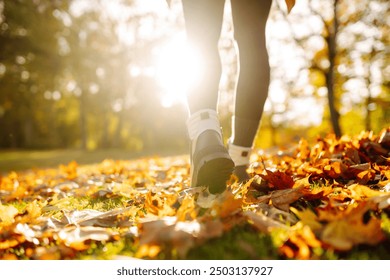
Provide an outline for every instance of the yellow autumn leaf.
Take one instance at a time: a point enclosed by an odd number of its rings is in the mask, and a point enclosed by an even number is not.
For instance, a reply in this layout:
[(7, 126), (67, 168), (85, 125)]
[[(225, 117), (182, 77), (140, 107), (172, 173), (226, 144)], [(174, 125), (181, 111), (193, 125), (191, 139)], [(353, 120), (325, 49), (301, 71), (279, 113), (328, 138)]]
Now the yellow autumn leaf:
[(17, 221), (20, 223), (33, 223), (41, 216), (42, 212), (42, 207), (44, 207), (46, 202), (42, 203), (37, 201), (38, 200), (34, 200), (26, 206), (23, 216), (21, 216), (20, 220)]
[(325, 227), (323, 233), (322, 231), (321, 239), (325, 242), (331, 245), (335, 248), (339, 250), (350, 250), (354, 245), (363, 244), (367, 244), (374, 245), (378, 243), (383, 240), (384, 236), (381, 230), (381, 221), (373, 217), (367, 224), (363, 224), (362, 222), (356, 221), (352, 224), (351, 221), (340, 220), (332, 222)]
[(314, 212), (309, 209), (305, 209), (301, 211), (292, 207), (290, 209), (291, 213), (292, 212), (299, 218), (302, 224), (309, 226), (312, 231), (315, 231), (320, 229), (323, 227), (321, 223), (318, 221), (318, 217), (317, 216)]
[(211, 211), (216, 215), (217, 215), (222, 218), (226, 217), (235, 213), (236, 213), (242, 209), (243, 202), (242, 198), (236, 198), (231, 192), (227, 191), (223, 193), (223, 194), (219, 199), (218, 203), (215, 203), (213, 207), (211, 208), (215, 211)]
[(10, 225), (14, 223), (14, 218), (18, 213), (18, 211), (14, 206), (10, 205), (8, 206), (0, 205), (0, 227)]
[(374, 197), (381, 196), (385, 195), (385, 193), (380, 191), (374, 190), (366, 186), (358, 184), (353, 184), (347, 188), (351, 191), (351, 195), (350, 196), (354, 199), (360, 201), (360, 200), (364, 200), (368, 198)]
[(381, 228), (381, 220), (371, 216), (368, 222), (364, 222), (363, 216), (371, 209), (376, 206), (372, 203), (361, 203), (355, 208), (351, 210), (340, 218), (331, 222), (325, 226), (321, 234), (321, 240), (339, 250), (350, 250), (354, 245), (363, 244), (368, 244), (373, 245), (377, 244), (385, 238)]
[(150, 258), (154, 258), (160, 253), (161, 249), (161, 247), (157, 245), (143, 244), (138, 249), (135, 255), (136, 258), (143, 258), (147, 257)]

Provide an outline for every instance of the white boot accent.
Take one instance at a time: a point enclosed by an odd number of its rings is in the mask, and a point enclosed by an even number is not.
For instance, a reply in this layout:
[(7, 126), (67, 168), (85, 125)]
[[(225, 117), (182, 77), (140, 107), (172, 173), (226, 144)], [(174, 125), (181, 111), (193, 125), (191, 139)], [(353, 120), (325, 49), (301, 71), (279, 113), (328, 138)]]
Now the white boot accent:
[(228, 147), (228, 151), (236, 167), (237, 166), (248, 166), (250, 162), (250, 157), (252, 150), (252, 148), (251, 147), (247, 147), (239, 146), (235, 145), (230, 142), (229, 141)]
[(212, 130), (216, 132), (222, 137), (221, 126), (219, 121), (217, 111), (209, 109), (204, 109), (206, 110), (201, 110), (195, 113), (190, 116), (186, 123), (189, 137), (192, 142), (192, 154), (196, 145), (196, 141), (201, 134), (207, 130)]

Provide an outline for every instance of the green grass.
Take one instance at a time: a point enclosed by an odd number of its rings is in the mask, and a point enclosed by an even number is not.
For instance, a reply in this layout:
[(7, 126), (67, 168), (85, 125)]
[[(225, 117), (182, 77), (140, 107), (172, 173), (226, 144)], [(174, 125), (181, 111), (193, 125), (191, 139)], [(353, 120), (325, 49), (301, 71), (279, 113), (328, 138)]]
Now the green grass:
[(86, 164), (92, 164), (101, 162), (106, 159), (121, 160), (128, 160), (148, 156), (167, 156), (181, 153), (185, 153), (185, 151), (160, 151), (156, 152), (150, 151), (132, 151), (120, 149), (111, 149), (90, 151), (78, 149), (63, 150), (10, 150), (0, 151), (0, 174), (12, 171), (19, 171), (37, 168), (55, 168), (62, 164), (67, 164), (72, 161), (76, 161), (79, 165)]
[(237, 226), (219, 238), (212, 239), (201, 245), (192, 249), (187, 256), (188, 259), (207, 259), (214, 260), (223, 259), (227, 260), (260, 259), (278, 259), (278, 254), (276, 249), (270, 236), (259, 232), (255, 230), (250, 225), (245, 225), (241, 226)]

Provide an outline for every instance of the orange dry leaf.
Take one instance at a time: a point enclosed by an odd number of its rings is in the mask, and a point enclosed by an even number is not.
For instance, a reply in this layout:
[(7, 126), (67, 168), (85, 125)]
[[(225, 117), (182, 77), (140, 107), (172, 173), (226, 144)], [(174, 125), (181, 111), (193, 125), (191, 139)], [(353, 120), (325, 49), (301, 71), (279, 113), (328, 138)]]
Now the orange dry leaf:
[(280, 252), (284, 255), (289, 258), (294, 258), (303, 260), (310, 259), (311, 253), (312, 248), (316, 248), (321, 247), (321, 242), (317, 239), (315, 235), (312, 231), (309, 226), (303, 226), (300, 224), (295, 225), (295, 231), (291, 231), (288, 239), (280, 248)]
[(66, 174), (67, 178), (67, 179), (71, 180), (77, 178), (78, 175), (77, 172), (78, 165), (76, 161), (72, 161), (67, 165), (60, 165), (60, 170)]
[(373, 169), (370, 169), (363, 171), (357, 174), (357, 181), (361, 184), (367, 184), (367, 183), (375, 178), (376, 173)]
[(0, 250), (3, 250), (15, 247), (15, 246), (19, 245), (20, 242), (18, 240), (14, 239), (9, 239), (5, 240), (0, 240)]
[(187, 195), (182, 202), (181, 205), (177, 211), (176, 215), (178, 219), (178, 221), (182, 221), (191, 220), (195, 219), (197, 216), (197, 212), (195, 208), (195, 204), (194, 197), (192, 196)]
[(310, 185), (311, 185), (309, 181), (310, 177), (310, 176), (311, 175), (307, 176), (301, 179), (296, 180), (294, 183), (293, 188), (306, 187), (310, 187)]
[(347, 168), (342, 162), (338, 161), (334, 161), (324, 167), (324, 173), (331, 178), (336, 179), (340, 177)]
[(323, 199), (333, 192), (335, 190), (331, 187), (333, 186), (323, 186), (321, 187), (316, 187), (312, 188), (308, 187), (302, 189), (302, 192), (304, 199), (308, 200)]
[(305, 160), (309, 157), (310, 153), (310, 149), (307, 140), (303, 139), (301, 139), (298, 144), (297, 152), (297, 158), (300, 159)]
[(8, 254), (4, 254), (0, 259), (5, 260), (18, 260), (17, 256), (14, 254), (10, 254), (6, 253)]
[(89, 247), (90, 249), (90, 245), (86, 244), (83, 242), (72, 242), (74, 243), (67, 244), (69, 248), (75, 249), (77, 251), (83, 251), (88, 249)]
[(148, 213), (159, 216), (163, 217), (164, 216), (169, 216), (174, 215), (175, 211), (171, 206), (172, 204), (172, 199), (167, 201), (167, 197), (163, 195), (159, 195), (156, 193), (152, 192), (148, 192), (146, 195), (145, 204), (145, 208)]
[(337, 186), (333, 186), (333, 192), (327, 195), (328, 200), (329, 199), (331, 204), (336, 203), (336, 204), (340, 202), (345, 202), (346, 200), (350, 200), (350, 192), (349, 190), (342, 187)]
[(274, 172), (273, 172), (269, 170), (265, 170), (267, 174), (265, 175), (260, 174), (259, 176), (263, 178), (268, 184), (270, 188), (281, 189), (288, 189), (293, 187), (294, 186), (294, 182), (293, 178), (285, 173), (278, 170)]
[(157, 245), (143, 244), (138, 249), (135, 255), (136, 258), (145, 258), (145, 257), (154, 259), (160, 252), (161, 250), (161, 247)]
[(9, 176), (0, 177), (0, 188), (1, 190), (5, 190), (12, 191), (19, 186), (18, 175), (16, 172), (11, 172), (7, 175)]

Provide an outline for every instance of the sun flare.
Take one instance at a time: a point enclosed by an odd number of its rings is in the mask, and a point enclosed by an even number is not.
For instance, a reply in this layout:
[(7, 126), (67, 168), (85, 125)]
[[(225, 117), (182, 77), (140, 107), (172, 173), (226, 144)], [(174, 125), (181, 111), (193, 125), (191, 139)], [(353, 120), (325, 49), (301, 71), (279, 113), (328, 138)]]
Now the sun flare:
[(161, 47), (159, 48), (156, 61), (156, 78), (163, 91), (162, 104), (164, 106), (170, 106), (177, 102), (184, 102), (189, 88), (190, 88), (199, 82), (202, 71), (202, 61), (199, 54), (195, 49), (185, 41), (185, 39), (178, 38), (171, 40)]

